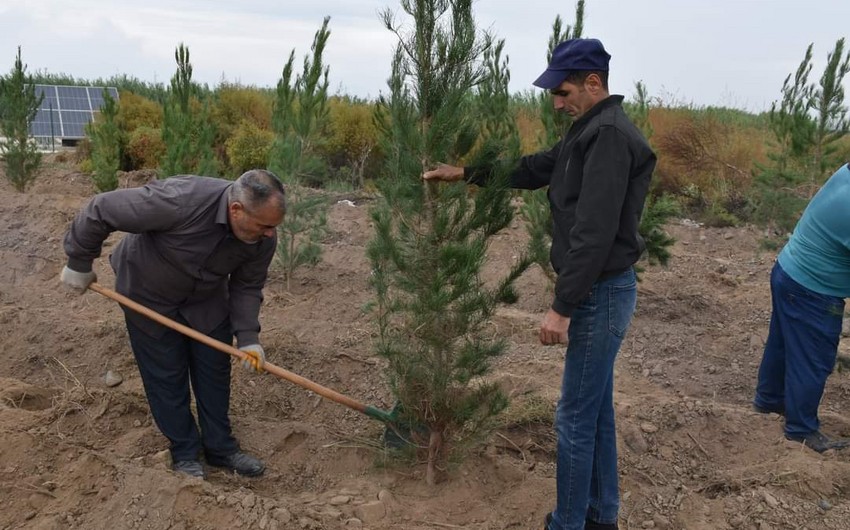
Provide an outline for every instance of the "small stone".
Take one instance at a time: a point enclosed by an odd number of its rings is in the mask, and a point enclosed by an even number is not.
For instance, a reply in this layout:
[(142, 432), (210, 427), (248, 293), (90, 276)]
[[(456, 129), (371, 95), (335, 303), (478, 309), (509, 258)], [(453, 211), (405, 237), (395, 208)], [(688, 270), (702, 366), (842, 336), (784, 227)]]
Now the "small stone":
[(345, 526), (351, 528), (360, 528), (363, 526), (363, 522), (359, 519), (355, 518), (348, 518), (344, 523)]
[(355, 510), (355, 516), (366, 524), (374, 523), (384, 518), (386, 514), (386, 508), (382, 501), (371, 501), (358, 506)]
[(659, 514), (653, 515), (653, 520), (655, 523), (655, 527), (663, 530), (670, 528), (670, 520), (666, 517)]
[(387, 505), (391, 504), (394, 500), (393, 496), (391, 492), (387, 490), (380, 490), (377, 497), (378, 499)]
[(272, 512), (272, 515), (277, 522), (284, 524), (286, 524), (290, 522), (292, 518), (291, 514), (285, 507), (281, 507), (276, 509)]
[(646, 520), (641, 523), (641, 528), (648, 529), (655, 528), (655, 522), (652, 520)]
[(823, 510), (826, 511), (830, 510), (832, 507), (831, 503), (828, 500), (824, 499), (820, 499), (818, 502), (818, 507)]
[(135, 421), (134, 419), (133, 426), (137, 428), (138, 428), (142, 426), (142, 422), (140, 420), (136, 419)]
[(329, 501), (330, 506), (338, 506), (346, 504), (350, 502), (351, 498), (345, 495), (339, 495), (332, 497)]
[(243, 508), (250, 509), (255, 505), (256, 501), (256, 496), (252, 493), (247, 494), (242, 500), (241, 504)]
[(764, 500), (767, 505), (772, 508), (776, 508), (779, 504), (778, 500), (767, 491), (763, 491), (762, 494)]
[(659, 430), (657, 426), (649, 422), (644, 422), (642, 423), (641, 423), (640, 427), (642, 431), (649, 434), (657, 432)]
[(123, 382), (123, 377), (120, 373), (110, 370), (104, 375), (104, 383), (109, 387), (115, 387)]

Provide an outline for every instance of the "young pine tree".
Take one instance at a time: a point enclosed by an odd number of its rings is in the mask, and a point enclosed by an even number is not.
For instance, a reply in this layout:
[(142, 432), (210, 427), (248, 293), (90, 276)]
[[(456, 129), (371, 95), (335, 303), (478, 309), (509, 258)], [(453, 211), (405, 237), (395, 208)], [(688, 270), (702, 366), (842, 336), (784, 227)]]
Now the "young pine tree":
[[(551, 235), (552, 223), (549, 203), (546, 188), (532, 191), (522, 191), (523, 205), (520, 210), (525, 222), (526, 229), (529, 235), (529, 242), (526, 252), (552, 282), (556, 280), (555, 274), (550, 262)], [(554, 111), (551, 94), (543, 91), (538, 98), (541, 119), (544, 125), (540, 140), (541, 146), (550, 147), (559, 142), (573, 120), (567, 113)], [(584, 0), (579, 0), (576, 5), (575, 16), (575, 23), (564, 28), (560, 15), (556, 16), (549, 41), (547, 53), (547, 62), (551, 59), (551, 55), (557, 45), (565, 40), (582, 37), (584, 18)]]
[(168, 176), (193, 173), (208, 176), (217, 176), (217, 171), (212, 146), (212, 142), (215, 135), (209, 117), (209, 109), (205, 102), (200, 113), (193, 109), (193, 101), (198, 95), (198, 88), (192, 81), (192, 68), (189, 49), (181, 43), (175, 50), (175, 59), (177, 63), (177, 69), (171, 80), (169, 92), (164, 109), (162, 134), (166, 149), (161, 165), (161, 175)]
[[(680, 209), (676, 200), (668, 195), (660, 195), (652, 189), (645, 204), (638, 231), (644, 240), (646, 247), (646, 257), (650, 265), (667, 265), (671, 256), (670, 248), (675, 243), (675, 239), (664, 230), (664, 225), (673, 217), (680, 214)], [(647, 89), (642, 81), (636, 81), (635, 86), (635, 99), (626, 108), (629, 117), (641, 131), (647, 140), (651, 140), (653, 130), (649, 118), (650, 102)]]
[(110, 191), (116, 189), (118, 185), (117, 173), (119, 168), (122, 141), (121, 132), (117, 123), (118, 104), (105, 89), (103, 93), (104, 102), (100, 112), (100, 119), (87, 127), (92, 146), (92, 153), (91, 153), (93, 169), (92, 179), (98, 192)]
[(21, 50), (19, 46), (14, 66), (9, 74), (0, 78), (0, 134), (6, 139), (0, 143), (0, 152), (7, 177), (18, 192), (23, 192), (36, 177), (41, 160), (41, 155), (36, 144), (29, 138), (29, 127), (35, 117), (43, 97), (35, 95), (35, 88), (30, 76), (26, 74), (26, 68), (21, 59)]
[(850, 68), (850, 49), (844, 54), (845, 38), (840, 38), (836, 43), (834, 50), (828, 55), (827, 63), (818, 85), (812, 92), (810, 107), (814, 110), (816, 127), (814, 137), (812, 183), (810, 190), (810, 198), (816, 190), (843, 160), (836, 160), (837, 142), (847, 134), (850, 127), (850, 121), (847, 116), (847, 109), (844, 103), (844, 95), (843, 81)]
[(302, 72), (292, 84), (294, 49), (290, 55), (277, 86), (275, 103), (273, 109), (273, 128), (275, 137), (270, 156), (269, 168), (286, 179), (308, 185), (320, 185), (328, 172), (319, 153), (322, 136), (328, 120), (328, 81), (329, 67), (323, 65), (323, 52), (330, 34), (328, 26), (330, 18), (326, 17), (321, 28), (315, 35), (310, 54), (305, 55)]
[(835, 167), (843, 161), (836, 157), (837, 143), (850, 129), (844, 98), (843, 80), (850, 69), (850, 51), (844, 52), (844, 39), (839, 39), (834, 49), (828, 56), (827, 63), (818, 85), (810, 84), (808, 80), (812, 67), (812, 43), (808, 46), (803, 60), (794, 74), (789, 74), (782, 87), (782, 101), (773, 104), (768, 116), (770, 129), (774, 136), (774, 149), (768, 153), (769, 165), (758, 165), (759, 172), (756, 176), (757, 197), (754, 208), (754, 217), (761, 222), (773, 222), (786, 233), (792, 230), (804, 206)]
[(295, 51), (291, 52), (277, 86), (272, 119), (275, 137), (270, 152), (269, 168), (289, 184), (288, 193), (288, 211), (284, 220), (278, 228), (277, 260), (283, 267), (288, 289), (295, 269), (303, 265), (314, 265), (321, 259), (320, 239), (326, 234), (328, 202), (323, 196), (312, 194), (299, 186), (307, 184), (320, 184), (326, 172), (324, 163), (318, 155), (318, 147), (328, 114), (327, 105), (328, 67), (323, 66), (322, 54), (330, 34), (329, 17), (325, 17), (322, 26), (315, 35), (310, 54), (305, 56), (302, 73), (292, 82)]
[[(510, 288), (510, 276), (492, 287), (485, 284), (481, 274), (489, 239), (513, 218), (505, 166), (494, 161), (514, 144), (504, 118), (489, 117), (483, 132), (472, 96), (476, 87), (495, 100), (503, 98), (507, 76), (488, 71), (482, 59), (493, 44), (490, 36), (477, 29), (470, 0), (402, 0), (401, 7), (410, 23), (398, 22), (389, 8), (383, 14), (384, 24), (398, 39), (389, 80), (389, 93), (380, 98), (376, 115), (385, 161), (377, 184), (382, 196), (372, 212), (375, 234), (366, 251), (373, 268), (372, 282), (376, 293), (375, 313), (380, 333), (376, 352), (387, 360), (390, 387), (399, 404), (402, 422), (414, 426), (411, 443), (427, 458), (426, 481), (435, 484), (437, 465), (488, 431), (494, 416), (506, 407), (506, 398), (495, 384), (486, 381), (490, 360), (504, 351), (504, 344), (485, 331), (484, 324)], [(471, 196), (464, 183), (423, 183), (422, 174), (439, 162), (465, 160), (474, 165), (490, 164), (494, 172), (491, 182)], [(489, 64), (503, 68), (494, 51)]]

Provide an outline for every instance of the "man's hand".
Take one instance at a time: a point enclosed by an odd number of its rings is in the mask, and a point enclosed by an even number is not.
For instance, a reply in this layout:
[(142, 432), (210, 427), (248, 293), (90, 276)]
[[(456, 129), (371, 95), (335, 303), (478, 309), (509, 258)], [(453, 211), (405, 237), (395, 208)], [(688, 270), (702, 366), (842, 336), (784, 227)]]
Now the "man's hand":
[(248, 370), (253, 370), (259, 373), (264, 371), (264, 366), (266, 359), (264, 350), (260, 344), (253, 344), (239, 348), (242, 352), (246, 353), (248, 357), (242, 361), (242, 367)]
[(565, 317), (550, 309), (544, 317), (539, 333), (540, 342), (545, 345), (564, 344), (567, 342), (567, 333), (570, 323), (570, 317)]
[(73, 289), (83, 292), (88, 288), (91, 283), (97, 281), (97, 277), (94, 271), (84, 272), (75, 271), (71, 269), (66, 265), (61, 271), (60, 280), (62, 284)]
[(428, 180), (443, 181), (452, 182), (460, 180), (464, 177), (464, 169), (461, 167), (453, 166), (446, 164), (439, 164), (435, 169), (428, 171), (423, 174), (423, 179)]

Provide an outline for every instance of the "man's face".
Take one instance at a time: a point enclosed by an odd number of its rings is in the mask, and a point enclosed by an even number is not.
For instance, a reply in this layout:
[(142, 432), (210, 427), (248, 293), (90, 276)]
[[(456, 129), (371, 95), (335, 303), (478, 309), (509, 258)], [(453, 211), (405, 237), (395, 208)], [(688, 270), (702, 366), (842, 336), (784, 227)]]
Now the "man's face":
[(231, 230), (236, 238), (245, 243), (256, 243), (265, 238), (274, 237), (276, 228), (283, 220), (284, 215), (280, 210), (276, 200), (272, 199), (259, 206), (249, 210), (240, 202), (229, 203), (228, 210)]
[(587, 89), (586, 82), (579, 85), (571, 83), (567, 81), (563, 81), (558, 87), (550, 91), (553, 97), (553, 104), (556, 111), (562, 111), (577, 119), (586, 113), (596, 102), (592, 95)]

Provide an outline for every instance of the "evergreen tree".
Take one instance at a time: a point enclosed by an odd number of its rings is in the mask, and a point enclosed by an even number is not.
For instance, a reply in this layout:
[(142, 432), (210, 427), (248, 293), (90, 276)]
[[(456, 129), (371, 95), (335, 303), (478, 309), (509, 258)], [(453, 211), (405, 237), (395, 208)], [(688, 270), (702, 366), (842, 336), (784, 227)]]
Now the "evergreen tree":
[[(552, 218), (546, 189), (522, 192), (523, 204), (520, 210), (525, 222), (526, 229), (529, 235), (529, 243), (526, 251), (533, 262), (537, 264), (548, 278), (554, 283), (556, 276), (551, 266), (549, 252), (551, 245)], [(553, 146), (560, 140), (573, 120), (567, 113), (554, 111), (551, 94), (543, 92), (538, 97), (541, 118), (544, 127), (540, 140), (541, 145), (548, 147)], [(553, 25), (547, 51), (547, 64), (557, 44), (566, 40), (582, 37), (584, 18), (584, 0), (578, 0), (575, 11), (575, 21), (572, 26), (568, 25), (564, 29), (561, 17), (557, 15)]]
[(23, 192), (36, 177), (41, 160), (41, 154), (36, 143), (30, 139), (29, 128), (36, 115), (43, 97), (35, 95), (35, 87), (21, 59), (21, 50), (19, 46), (14, 66), (8, 75), (0, 78), (0, 132), (5, 139), (0, 145), (0, 152), (5, 168), (6, 175), (17, 191)]
[(117, 174), (119, 167), (121, 152), (121, 132), (117, 124), (118, 106), (107, 90), (103, 90), (104, 103), (100, 111), (100, 119), (88, 125), (88, 134), (91, 140), (92, 148), (91, 158), (94, 172), (92, 176), (96, 189), (100, 192), (110, 191), (116, 189), (118, 185)]
[(816, 126), (814, 136), (812, 177), (814, 181), (810, 189), (810, 197), (814, 195), (815, 191), (843, 160), (836, 160), (837, 142), (849, 132), (850, 124), (847, 115), (847, 109), (844, 105), (844, 94), (843, 81), (850, 68), (850, 50), (844, 55), (845, 38), (840, 38), (836, 43), (834, 50), (828, 55), (827, 63), (818, 85), (812, 92), (810, 107), (814, 110)]
[(211, 145), (215, 136), (208, 106), (204, 104), (200, 113), (194, 109), (200, 90), (192, 81), (192, 68), (189, 49), (181, 43), (176, 49), (175, 54), (177, 69), (171, 80), (167, 101), (164, 107), (162, 134), (166, 149), (161, 166), (162, 175), (167, 176), (196, 173), (207, 176), (217, 176), (217, 169)]
[[(646, 247), (646, 257), (650, 265), (658, 264), (667, 266), (671, 256), (670, 249), (676, 240), (664, 230), (664, 225), (673, 217), (680, 214), (680, 208), (674, 198), (668, 195), (659, 195), (652, 189), (647, 198), (639, 226), (639, 233), (644, 240)], [(650, 144), (653, 131), (649, 118), (650, 103), (647, 89), (642, 81), (636, 81), (635, 86), (635, 100), (625, 107), (630, 118), (641, 131)]]
[(314, 265), (321, 259), (320, 239), (326, 234), (328, 202), (322, 195), (312, 195), (300, 186), (307, 184), (320, 184), (326, 172), (323, 161), (318, 155), (322, 132), (327, 120), (327, 92), (329, 68), (323, 65), (322, 55), (330, 33), (328, 26), (330, 18), (325, 16), (322, 27), (315, 34), (310, 54), (304, 57), (302, 73), (292, 80), (296, 51), (291, 52), (277, 84), (272, 123), (275, 136), (270, 153), (269, 168), (289, 184), (287, 216), (278, 228), (278, 239), (277, 258), (283, 267), (288, 289), (295, 269), (303, 265)]
[(808, 79), (812, 69), (812, 44), (808, 45), (804, 58), (794, 74), (789, 74), (783, 84), (781, 101), (773, 104), (768, 116), (770, 129), (774, 137), (774, 148), (768, 153), (769, 163), (758, 167), (756, 178), (757, 197), (754, 202), (754, 217), (760, 222), (773, 222), (786, 233), (792, 230), (806, 203), (836, 166), (842, 162), (835, 156), (838, 141), (844, 137), (850, 128), (844, 98), (843, 80), (850, 69), (850, 51), (844, 52), (845, 39), (839, 39), (827, 59), (827, 63), (818, 85), (810, 84)]
[(278, 228), (278, 244), (276, 256), (283, 269), (287, 291), (291, 290), (291, 282), (295, 269), (305, 265), (316, 265), (321, 259), (322, 248), (319, 243), (327, 233), (327, 212), (328, 204), (326, 198), (319, 194), (310, 194), (308, 188), (290, 185), (287, 190), (287, 211), (284, 221)]
[(273, 127), (275, 137), (270, 156), (270, 169), (288, 179), (308, 185), (320, 185), (327, 174), (326, 164), (319, 154), (328, 117), (328, 81), (329, 67), (323, 65), (323, 54), (330, 32), (328, 28), (330, 17), (326, 17), (321, 28), (315, 35), (310, 54), (304, 57), (302, 73), (296, 77), (293, 85), (291, 80), (294, 60), (294, 49), (290, 55), (277, 86), (276, 97), (273, 113)]
[[(480, 86), (483, 97), (500, 102), (506, 88), (507, 68), (499, 58), (500, 46), (489, 54), (489, 72), (483, 58), (493, 44), (491, 36), (475, 27), (471, 0), (402, 0), (401, 7), (412, 24), (399, 23), (389, 9), (383, 13), (384, 24), (398, 39), (388, 83), (389, 93), (380, 98), (376, 115), (385, 161), (377, 184), (382, 196), (372, 213), (376, 234), (366, 250), (373, 269), (372, 282), (376, 292), (376, 317), (380, 332), (376, 351), (388, 361), (389, 383), (398, 401), (403, 423), (416, 426), (412, 433), (414, 446), (427, 453), (426, 481), (435, 483), (437, 464), (486, 433), (494, 416), (506, 407), (506, 399), (495, 384), (484, 381), (491, 359), (504, 351), (504, 344), (485, 334), (484, 325), (499, 301), (510, 290), (511, 274), (489, 290), (481, 275), (489, 238), (510, 222), (512, 215), (506, 170), (509, 166), (497, 157), (512, 145), (510, 127), (496, 115), (487, 118), (483, 134), (474, 111), (474, 89)], [(468, 160), (472, 165), (488, 165), (493, 172), (491, 182), (471, 196), (464, 183), (422, 183), (422, 173), (440, 161)]]

